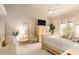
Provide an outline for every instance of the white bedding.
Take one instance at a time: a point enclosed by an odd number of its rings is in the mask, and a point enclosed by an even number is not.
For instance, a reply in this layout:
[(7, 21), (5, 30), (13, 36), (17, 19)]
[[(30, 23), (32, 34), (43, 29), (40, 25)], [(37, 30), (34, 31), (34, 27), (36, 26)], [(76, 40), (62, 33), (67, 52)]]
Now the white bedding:
[(57, 37), (45, 36), (43, 42), (53, 47), (57, 47), (56, 48), (61, 50), (64, 51), (65, 51), (71, 48), (76, 49), (78, 49), (79, 51), (79, 43), (73, 42), (70, 40), (62, 38), (57, 38), (59, 37), (55, 38)]

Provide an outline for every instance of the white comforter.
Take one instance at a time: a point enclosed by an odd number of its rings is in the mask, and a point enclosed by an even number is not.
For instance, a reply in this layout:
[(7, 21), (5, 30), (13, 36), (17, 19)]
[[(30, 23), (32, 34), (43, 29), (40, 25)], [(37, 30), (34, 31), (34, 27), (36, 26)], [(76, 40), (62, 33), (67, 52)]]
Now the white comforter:
[(43, 42), (44, 42), (49, 45), (53, 47), (55, 47), (63, 51), (65, 51), (71, 48), (76, 49), (78, 49), (79, 51), (79, 43), (73, 42), (70, 40), (61, 38), (57, 38), (49, 36), (45, 36)]

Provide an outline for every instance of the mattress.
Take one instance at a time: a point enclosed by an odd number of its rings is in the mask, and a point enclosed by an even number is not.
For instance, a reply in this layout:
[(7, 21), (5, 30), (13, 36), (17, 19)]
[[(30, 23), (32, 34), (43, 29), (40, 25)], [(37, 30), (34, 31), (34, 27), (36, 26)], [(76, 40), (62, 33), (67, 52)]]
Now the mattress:
[(72, 48), (74, 49), (78, 49), (79, 51), (79, 43), (73, 42), (70, 40), (62, 38), (54, 37), (45, 36), (43, 42), (47, 44), (52, 47), (54, 47), (60, 50), (65, 51)]

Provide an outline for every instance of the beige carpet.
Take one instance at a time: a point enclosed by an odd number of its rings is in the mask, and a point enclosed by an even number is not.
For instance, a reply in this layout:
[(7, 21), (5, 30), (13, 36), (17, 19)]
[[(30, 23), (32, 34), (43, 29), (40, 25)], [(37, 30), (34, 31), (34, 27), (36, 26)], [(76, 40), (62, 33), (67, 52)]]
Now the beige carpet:
[(41, 43), (33, 43), (31, 44), (27, 44), (21, 45), (17, 45), (17, 49), (15, 50), (17, 51), (16, 54), (25, 55), (53, 55), (47, 51), (43, 49), (41, 49)]

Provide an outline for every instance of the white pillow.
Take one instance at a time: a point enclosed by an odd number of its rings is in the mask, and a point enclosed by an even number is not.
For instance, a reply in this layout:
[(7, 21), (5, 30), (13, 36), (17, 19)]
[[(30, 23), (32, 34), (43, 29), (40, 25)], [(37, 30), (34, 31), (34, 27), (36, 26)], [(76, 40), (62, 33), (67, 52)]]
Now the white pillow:
[(70, 33), (68, 37), (68, 39), (72, 40), (74, 38), (74, 34), (72, 33)]
[(79, 42), (79, 37), (75, 37), (71, 40), (74, 42)]

